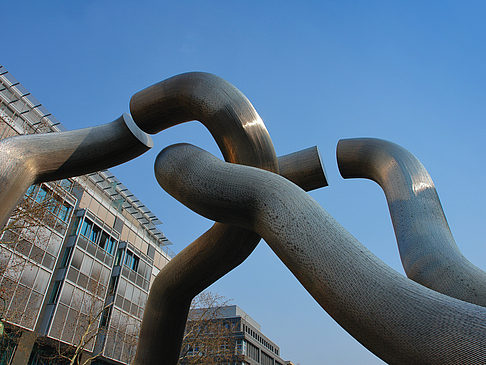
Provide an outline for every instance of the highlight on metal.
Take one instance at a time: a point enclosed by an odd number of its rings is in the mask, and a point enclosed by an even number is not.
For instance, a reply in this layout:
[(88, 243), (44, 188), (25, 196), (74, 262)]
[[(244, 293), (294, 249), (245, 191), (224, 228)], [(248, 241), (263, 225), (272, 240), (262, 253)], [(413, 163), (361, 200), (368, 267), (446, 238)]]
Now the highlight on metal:
[[(178, 75), (151, 86), (135, 94), (130, 101), (130, 111), (137, 125), (147, 133), (155, 133), (187, 121), (198, 120), (209, 130), (228, 162), (249, 165), (276, 172), (280, 171), (279, 165), (271, 139), (262, 120), (247, 98), (236, 88), (225, 80), (208, 73), (195, 72)], [(143, 318), (134, 364), (154, 364), (162, 358), (168, 364), (176, 364), (179, 355), (184, 329), (191, 300), (199, 293), (245, 260), (260, 241), (260, 237), (253, 232), (239, 227), (218, 223), (178, 254), (160, 272), (152, 285)], [(285, 158), (283, 171), (307, 189), (313, 189), (327, 184), (317, 149), (313, 149)]]
[(158, 183), (171, 195), (196, 212), (210, 219), (240, 226), (259, 233), (278, 256), (314, 298), (345, 330), (376, 355), (388, 363), (401, 364), (423, 363), (450, 364), (464, 363), (473, 364), (486, 362), (486, 308), (453, 298), (427, 288), (401, 275), (389, 267), (373, 254), (337, 222), (316, 202), (300, 188), (276, 174), (256, 168), (226, 163), (193, 145), (181, 144), (165, 148), (157, 158), (155, 168)]
[(379, 184), (385, 194), (395, 233), (404, 270), (409, 278), (432, 289), (459, 299), (486, 307), (486, 273), (474, 265), (462, 255), (453, 237), (433, 182), (426, 169), (414, 155), (399, 145), (383, 140), (371, 138), (340, 139), (336, 151), (339, 169), (343, 178), (364, 178), (372, 180)]

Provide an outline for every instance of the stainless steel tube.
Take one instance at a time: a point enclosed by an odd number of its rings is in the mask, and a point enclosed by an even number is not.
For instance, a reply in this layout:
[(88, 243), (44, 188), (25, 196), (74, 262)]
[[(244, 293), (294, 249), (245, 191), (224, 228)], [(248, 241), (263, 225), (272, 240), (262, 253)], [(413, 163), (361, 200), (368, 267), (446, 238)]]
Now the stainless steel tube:
[[(213, 136), (227, 161), (255, 166), (278, 172), (278, 164), (272, 142), (263, 122), (247, 98), (231, 84), (214, 75), (205, 73), (187, 73), (178, 75), (142, 90), (133, 96), (130, 102), (130, 110), (135, 121), (140, 128), (150, 133), (155, 133), (186, 121), (197, 120), (204, 124)], [(170, 261), (159, 274), (152, 285), (146, 305), (142, 322), (134, 364), (156, 364), (163, 360), (165, 364), (177, 364), (188, 311), (193, 297), (245, 260), (258, 244), (260, 237), (251, 231), (217, 223), (210, 229)]]
[(327, 186), (327, 180), (324, 169), (317, 146), (315, 146), (283, 156), (278, 156), (279, 174), (299, 186), (306, 191), (310, 191), (322, 187)]
[[(227, 161), (254, 166), (278, 172), (278, 163), (271, 139), (261, 118), (246, 97), (235, 86), (212, 74), (195, 72), (178, 75), (142, 90), (133, 96), (130, 102), (130, 109), (136, 123), (144, 130), (150, 133), (155, 133), (186, 121), (198, 120), (208, 129), (216, 141)], [(177, 364), (183, 333), (191, 300), (199, 293), (245, 260), (255, 248), (260, 239), (256, 234), (241, 228), (218, 223), (182, 251), (165, 266), (153, 283), (145, 309), (134, 364), (153, 364), (163, 359), (165, 364)], [(306, 161), (317, 171), (323, 168), (315, 152), (297, 156)], [(291, 165), (286, 171), (290, 174), (293, 169)], [(313, 181), (314, 189), (320, 183)], [(325, 178), (320, 184), (326, 185)]]
[(430, 288), (453, 297), (486, 307), (486, 273), (474, 265), (463, 256), (456, 244), (449, 227), (433, 182), (427, 171), (417, 158), (408, 151), (396, 144), (383, 140), (370, 138), (340, 139), (337, 148), (337, 159), (341, 175), (345, 178), (366, 178), (377, 182), (385, 193), (397, 240), (402, 263), (407, 276), (413, 280)]
[(322, 307), (344, 328), (362, 344), (386, 362), (396, 364), (473, 364), (486, 363), (486, 308), (452, 298), (418, 284), (400, 275), (375, 256), (332, 218), (323, 208), (301, 189), (284, 178), (263, 170), (223, 162), (199, 148), (189, 145), (177, 145), (164, 149), (157, 158), (155, 170), (157, 179), (163, 188), (180, 201), (198, 213), (208, 218), (253, 230), (262, 236), (278, 256)]
[(94, 127), (71, 131), (55, 133), (22, 135), (0, 140), (0, 226), (4, 225), (12, 211), (27, 189), (32, 184), (85, 174), (111, 167), (133, 159), (150, 149), (153, 145), (152, 138), (137, 127), (129, 115), (125, 114), (113, 122)]
[(154, 134), (178, 124), (189, 121), (198, 120), (209, 130), (219, 147), (226, 161), (258, 167), (273, 171), (278, 172), (278, 165), (274, 148), (267, 130), (262, 120), (248, 99), (235, 87), (226, 81), (212, 74), (200, 72), (193, 72), (178, 75), (151, 86), (135, 94), (130, 101), (130, 111), (134, 120), (140, 128), (148, 133)]

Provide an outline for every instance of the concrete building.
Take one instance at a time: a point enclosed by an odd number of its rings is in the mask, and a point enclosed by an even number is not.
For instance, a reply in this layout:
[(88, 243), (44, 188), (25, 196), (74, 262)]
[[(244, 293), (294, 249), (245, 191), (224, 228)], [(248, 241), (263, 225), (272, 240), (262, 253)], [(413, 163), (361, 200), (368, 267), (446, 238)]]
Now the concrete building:
[[(56, 364), (56, 351), (68, 345), (77, 346), (88, 338), (93, 337), (84, 347), (87, 352), (101, 355), (95, 362), (102, 364), (128, 364), (133, 357), (139, 328), (150, 285), (160, 269), (172, 258), (167, 246), (171, 243), (157, 227), (162, 222), (145, 206), (107, 169), (93, 174), (32, 186), (24, 197), (33, 207), (49, 198), (57, 203), (44, 211), (35, 226), (0, 231), (0, 314), (6, 333), (1, 337), (0, 364)], [(63, 127), (4, 67), (0, 66), (0, 139), (20, 134), (62, 132)]]
[[(232, 329), (228, 335), (232, 337), (235, 348), (235, 354), (231, 361), (231, 365), (291, 365), (292, 362), (283, 360), (280, 356), (280, 348), (271, 340), (262, 333), (260, 324), (251, 317), (236, 305), (232, 305), (214, 308), (209, 310), (205, 308), (191, 310), (189, 317), (201, 321), (207, 320), (212, 321), (220, 321), (226, 324), (226, 327)], [(207, 336), (204, 333), (199, 336)], [(198, 343), (196, 338), (194, 343)]]

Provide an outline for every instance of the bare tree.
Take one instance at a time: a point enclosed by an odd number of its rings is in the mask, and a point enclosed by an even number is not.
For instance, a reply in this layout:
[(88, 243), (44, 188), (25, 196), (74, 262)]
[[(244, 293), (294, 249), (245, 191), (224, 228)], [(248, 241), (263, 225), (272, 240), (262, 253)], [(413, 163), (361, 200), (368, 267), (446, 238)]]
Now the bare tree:
[(222, 307), (228, 304), (228, 300), (221, 296), (210, 292), (203, 292), (197, 296), (193, 300), (189, 314), (183, 339), (182, 348), (179, 360), (179, 364), (183, 365), (204, 364), (208, 365), (229, 363), (235, 360), (236, 339), (234, 335), (235, 329), (232, 322), (222, 317)]
[(79, 308), (76, 317), (66, 318), (64, 331), (70, 331), (72, 338), (72, 346), (46, 337), (38, 337), (37, 344), (46, 349), (45, 353), (39, 355), (39, 358), (51, 364), (87, 365), (97, 358), (102, 355), (102, 349), (96, 349), (95, 344), (98, 335), (106, 333), (106, 324), (105, 320), (108, 316), (111, 310), (113, 303), (103, 304), (103, 299), (104, 293), (99, 292), (95, 293), (85, 293), (83, 297), (79, 298), (73, 297), (72, 307)]
[(100, 310), (95, 309), (87, 315), (78, 319), (78, 325), (81, 327), (80, 336), (67, 356), (59, 352), (60, 356), (69, 361), (69, 365), (86, 365), (92, 363), (90, 362), (102, 355), (102, 350), (91, 352), (88, 351), (94, 344), (97, 335), (104, 331), (103, 326), (100, 326), (100, 321), (103, 315), (107, 315), (110, 310), (113, 303), (106, 305)]
[(27, 303), (28, 293), (16, 288), (16, 283), (20, 281), (22, 271), (32, 269), (31, 259), (36, 260), (34, 250), (29, 259), (27, 250), (35, 243), (36, 246), (47, 246), (47, 239), (42, 235), (46, 232), (38, 227), (52, 226), (55, 221), (55, 212), (59, 209), (60, 201), (56, 196), (53, 189), (48, 189), (53, 193), (41, 196), (34, 200), (33, 193), (37, 190), (36, 186), (32, 186), (27, 193), (15, 208), (6, 224), (0, 229), (0, 326), (4, 330), (0, 340), (0, 363), (8, 362), (16, 346), (17, 341), (21, 333), (20, 328), (15, 326), (23, 315), (25, 317), (33, 314), (25, 314), (22, 306), (16, 304)]

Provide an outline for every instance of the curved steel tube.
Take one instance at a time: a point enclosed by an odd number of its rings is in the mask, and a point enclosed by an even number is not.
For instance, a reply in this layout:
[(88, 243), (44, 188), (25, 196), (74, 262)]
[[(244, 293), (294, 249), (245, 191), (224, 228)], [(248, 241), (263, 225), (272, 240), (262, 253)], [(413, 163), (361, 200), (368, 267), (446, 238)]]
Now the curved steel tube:
[[(208, 129), (216, 141), (227, 161), (254, 166), (277, 172), (278, 163), (270, 137), (261, 119), (247, 98), (232, 85), (215, 75), (195, 72), (178, 75), (147, 88), (134, 95), (130, 102), (130, 109), (136, 123), (144, 130), (150, 133), (155, 133), (186, 121), (198, 120)], [(181, 252), (167, 264), (159, 274), (152, 285), (143, 318), (134, 364), (154, 364), (163, 359), (165, 364), (177, 364), (183, 333), (191, 300), (199, 293), (225, 274), (243, 262), (255, 248), (261, 238), (254, 233), (240, 228), (217, 223), (209, 230)], [(317, 150), (313, 150), (287, 157), (284, 172), (308, 189), (313, 189), (327, 184)], [(308, 167), (307, 172), (303, 173), (302, 166)]]
[(112, 122), (99, 126), (77, 130), (56, 133), (21, 135), (8, 138), (0, 141), (0, 226), (4, 225), (12, 211), (27, 189), (31, 184), (85, 174), (111, 167), (130, 160), (142, 154), (152, 147), (153, 143), (150, 137), (137, 127), (129, 115), (125, 114)]
[(236, 88), (226, 81), (214, 75), (200, 72), (193, 72), (178, 75), (151, 86), (135, 94), (130, 101), (130, 111), (134, 120), (141, 129), (148, 133), (154, 134), (178, 124), (189, 121), (198, 120), (209, 130), (219, 147), (226, 161), (258, 167), (268, 170), (278, 172), (278, 164), (274, 148), (267, 130), (262, 120), (248, 99)]
[(178, 200), (205, 217), (251, 229), (261, 235), (279, 257), (315, 299), (338, 323), (367, 348), (388, 363), (401, 364), (477, 364), (486, 362), (486, 309), (482, 307), (447, 296), (420, 285), (400, 275), (371, 253), (337, 222), (305, 192), (284, 178), (266, 171), (249, 167), (225, 163), (199, 148), (189, 145), (179, 145), (167, 148), (158, 155), (156, 162), (156, 176), (161, 186)]
[[(186, 121), (197, 120), (203, 123), (213, 136), (227, 161), (255, 166), (278, 172), (278, 163), (272, 142), (263, 122), (247, 98), (235, 87), (217, 76), (205, 73), (187, 73), (176, 76), (144, 89), (133, 96), (130, 102), (130, 111), (135, 121), (140, 128), (150, 133), (155, 133)], [(187, 315), (193, 297), (246, 259), (259, 242), (260, 237), (254, 233), (241, 228), (224, 225), (217, 223), (209, 230), (171, 260), (159, 274), (152, 285), (146, 305), (142, 322), (134, 364), (155, 364), (163, 360), (165, 364), (177, 364)]]
[(386, 197), (396, 236), (403, 267), (409, 278), (432, 289), (456, 298), (486, 307), (486, 273), (475, 266), (462, 255), (455, 242), (449, 227), (433, 182), (425, 168), (415, 156), (400, 146), (384, 140), (368, 138), (340, 140), (337, 147), (337, 159), (341, 175), (345, 178), (366, 178), (377, 182), (382, 188)]

